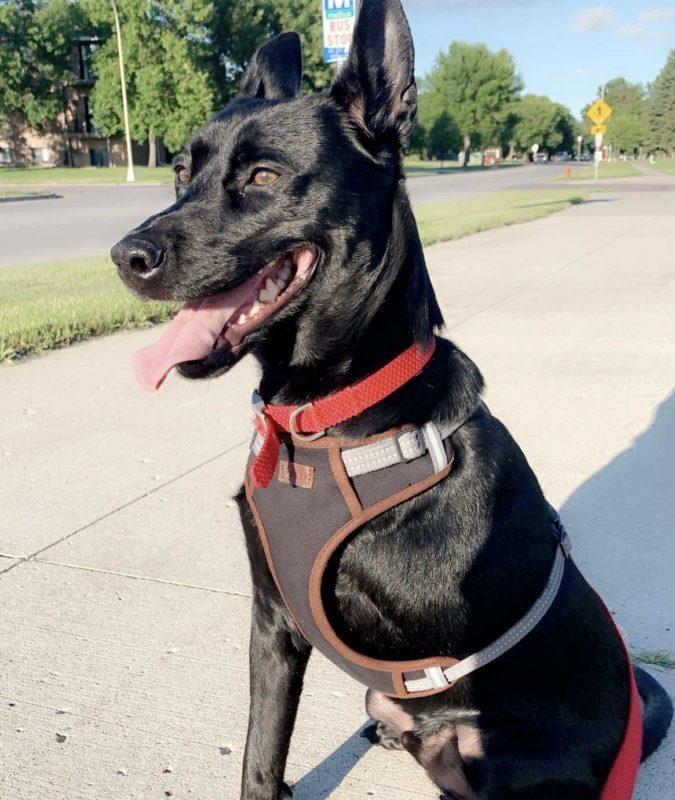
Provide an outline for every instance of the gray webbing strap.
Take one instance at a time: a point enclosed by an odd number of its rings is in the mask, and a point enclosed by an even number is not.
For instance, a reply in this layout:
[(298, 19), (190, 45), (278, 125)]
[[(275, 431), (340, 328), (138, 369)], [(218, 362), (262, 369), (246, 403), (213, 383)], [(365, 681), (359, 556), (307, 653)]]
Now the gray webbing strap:
[[(456, 423), (427, 423), (421, 428), (416, 428), (370, 444), (342, 450), (341, 456), (348, 476), (352, 478), (374, 472), (419, 458), (430, 452), (436, 474), (448, 465), (448, 459), (443, 442), (457, 432), (475, 413), (475, 410)], [(258, 455), (262, 447), (264, 439), (262, 435), (256, 431), (252, 439), (251, 448), (254, 454)]]
[(497, 659), (513, 647), (532, 631), (547, 613), (556, 597), (562, 581), (566, 560), (571, 551), (571, 543), (566, 533), (557, 549), (552, 571), (543, 592), (524, 617), (504, 634), (485, 648), (444, 670), (437, 667), (425, 670), (425, 677), (405, 681), (406, 690), (411, 694), (442, 688), (488, 664)]
[(355, 477), (371, 473), (392, 466), (419, 458), (429, 452), (431, 456), (435, 472), (439, 472), (447, 465), (448, 461), (443, 442), (459, 430), (476, 412), (473, 411), (456, 423), (428, 423), (421, 427), (363, 446), (342, 450), (341, 455), (348, 477)]

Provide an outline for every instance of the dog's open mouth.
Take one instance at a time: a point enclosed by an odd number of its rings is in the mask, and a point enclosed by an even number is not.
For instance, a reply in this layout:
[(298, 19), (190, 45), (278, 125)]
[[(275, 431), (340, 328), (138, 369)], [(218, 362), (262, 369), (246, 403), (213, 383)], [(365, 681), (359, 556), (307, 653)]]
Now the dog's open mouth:
[(318, 256), (316, 248), (306, 245), (288, 252), (267, 265), (242, 285), (230, 291), (188, 302), (178, 314), (157, 343), (136, 353), (133, 360), (136, 376), (142, 387), (149, 391), (158, 390), (172, 369), (177, 367), (185, 374), (200, 377), (200, 365), (213, 360), (233, 364), (243, 353), (248, 336), (276, 314), (296, 296), (312, 275)]

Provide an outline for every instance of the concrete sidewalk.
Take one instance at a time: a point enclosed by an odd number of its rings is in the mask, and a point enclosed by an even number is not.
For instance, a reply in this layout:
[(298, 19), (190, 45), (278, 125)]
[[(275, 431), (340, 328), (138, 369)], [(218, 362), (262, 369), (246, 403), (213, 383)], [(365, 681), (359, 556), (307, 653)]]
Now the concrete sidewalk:
[[(163, 797), (236, 800), (247, 716), (247, 649), (250, 591), (244, 546), (231, 496), (241, 478), (249, 433), (248, 393), (257, 380), (252, 360), (218, 382), (195, 386), (173, 378), (158, 397), (145, 396), (134, 384), (129, 363), (132, 352), (157, 336), (154, 330), (102, 339), (0, 371), (0, 797), (9, 800), (149, 800)], [(672, 334), (675, 192), (602, 194), (596, 200), (534, 223), (493, 231), (427, 251), (451, 337), (480, 364), (489, 386), (487, 403), (512, 431), (529, 458), (551, 502), (559, 506), (574, 540), (576, 560), (629, 632), (631, 651), (675, 651), (673, 632), (673, 347)], [(295, 800), (339, 799), (412, 800), (439, 796), (409, 757), (370, 747), (357, 733), (365, 720), (362, 689), (317, 655), (312, 658), (286, 776), (296, 784)], [(662, 800), (673, 786), (673, 736), (641, 773), (639, 800)], [(675, 694), (675, 672), (658, 672), (659, 679)]]

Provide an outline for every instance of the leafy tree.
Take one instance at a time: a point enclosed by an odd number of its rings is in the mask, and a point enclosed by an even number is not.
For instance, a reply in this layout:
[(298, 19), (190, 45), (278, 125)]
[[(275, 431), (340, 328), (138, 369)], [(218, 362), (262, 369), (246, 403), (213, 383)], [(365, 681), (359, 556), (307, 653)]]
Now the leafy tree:
[(0, 4), (0, 114), (0, 125), (15, 143), (18, 157), (22, 155), (20, 133), (25, 123), (42, 132), (64, 132), (64, 102), (63, 87), (71, 78), (71, 61), (72, 41), (77, 35), (90, 32), (88, 21), (79, 6), (66, 0), (7, 0)]
[(292, 30), (299, 32), (303, 40), (304, 84), (308, 91), (320, 90), (329, 84), (332, 74), (330, 66), (323, 61), (323, 43), (321, 5), (319, 0), (241, 0), (214, 0), (212, 31), (214, 75), (218, 93), (218, 102), (222, 106), (236, 93), (240, 79), (253, 53), (262, 42), (283, 31)]
[(670, 52), (667, 62), (651, 86), (648, 106), (649, 114), (647, 143), (650, 151), (662, 151), (675, 158), (675, 48)]
[(439, 113), (444, 110), (455, 122), (461, 134), (466, 164), (471, 146), (496, 144), (500, 141), (514, 103), (522, 87), (522, 81), (516, 73), (512, 56), (505, 50), (491, 52), (485, 45), (453, 42), (447, 53), (440, 54), (433, 69), (426, 78), (425, 84)]
[[(165, 0), (160, 4), (150, 0), (117, 0), (122, 30), (132, 137), (142, 143), (149, 140), (149, 166), (156, 166), (155, 138), (161, 136), (169, 150), (178, 150), (190, 134), (212, 114), (214, 107), (214, 90), (211, 77), (209, 43), (213, 12), (212, 0)], [(94, 56), (97, 79), (92, 96), (95, 123), (108, 135), (120, 135), (123, 131), (121, 96), (116, 37), (111, 35)], [(108, 3), (96, 4), (99, 20), (110, 24), (112, 17)]]
[(416, 154), (421, 158), (423, 158), (427, 155), (428, 143), (428, 132), (425, 126), (417, 119), (413, 127), (410, 139), (410, 143), (408, 148), (408, 152)]
[[(647, 105), (644, 87), (640, 84), (631, 84), (623, 78), (616, 78), (605, 85), (605, 100), (612, 107), (613, 113), (606, 122), (607, 130), (604, 141), (616, 151), (632, 154), (636, 153), (645, 144), (647, 137)], [(591, 123), (586, 116), (587, 106), (582, 114), (590, 127)]]
[(551, 100), (546, 96), (526, 94), (514, 108), (516, 119), (513, 134), (513, 138), (516, 148), (523, 152), (529, 152), (533, 144), (537, 143), (543, 150), (554, 151), (560, 148), (572, 151), (575, 144), (577, 122), (567, 108)]

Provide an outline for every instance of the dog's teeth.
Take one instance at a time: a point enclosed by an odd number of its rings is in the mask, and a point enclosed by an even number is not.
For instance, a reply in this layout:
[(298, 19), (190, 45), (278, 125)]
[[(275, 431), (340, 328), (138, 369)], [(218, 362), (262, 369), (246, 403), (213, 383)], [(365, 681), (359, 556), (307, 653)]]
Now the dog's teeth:
[(272, 299), (276, 299), (280, 293), (280, 288), (270, 277), (266, 282), (265, 289), (272, 297)]
[(260, 302), (256, 301), (253, 305), (250, 314), (250, 316), (254, 316), (258, 314), (263, 308), (262, 304)]
[(258, 296), (258, 300), (262, 303), (268, 303), (274, 301), (274, 296), (267, 289), (263, 289)]
[(248, 318), (246, 314), (242, 313), (238, 319), (237, 324), (241, 325), (245, 324)]
[(280, 277), (275, 281), (276, 288), (277, 286), (280, 291), (282, 291), (286, 288), (287, 284), (285, 280)]
[(287, 260), (284, 267), (279, 271), (279, 278), (280, 278), (286, 281), (291, 277), (292, 271), (292, 262), (289, 260)]

